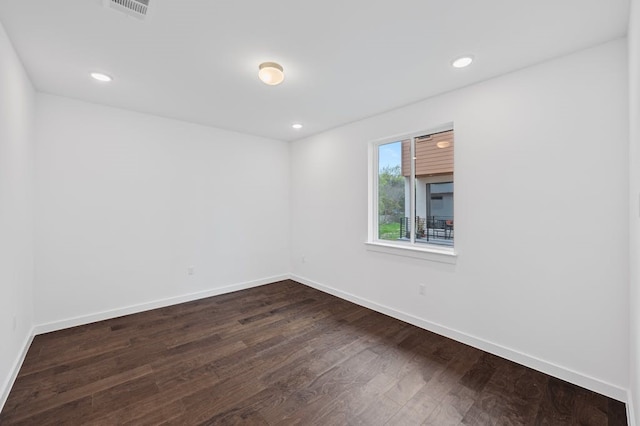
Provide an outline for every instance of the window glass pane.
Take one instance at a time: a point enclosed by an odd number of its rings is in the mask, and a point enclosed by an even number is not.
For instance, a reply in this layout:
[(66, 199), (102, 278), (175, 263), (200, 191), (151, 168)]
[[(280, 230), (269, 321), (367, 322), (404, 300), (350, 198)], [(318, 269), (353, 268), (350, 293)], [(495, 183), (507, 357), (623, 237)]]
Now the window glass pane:
[(448, 246), (453, 246), (454, 240), (454, 214), (453, 210), (454, 190), (453, 177), (454, 173), (453, 154), (453, 131), (447, 131), (415, 138), (415, 178), (416, 201), (415, 209), (416, 223), (416, 243), (424, 243)]
[(405, 211), (408, 211), (405, 185), (407, 179), (403, 176), (402, 151), (402, 141), (378, 145), (378, 238), (384, 240), (397, 240), (403, 236), (403, 222), (405, 215)]

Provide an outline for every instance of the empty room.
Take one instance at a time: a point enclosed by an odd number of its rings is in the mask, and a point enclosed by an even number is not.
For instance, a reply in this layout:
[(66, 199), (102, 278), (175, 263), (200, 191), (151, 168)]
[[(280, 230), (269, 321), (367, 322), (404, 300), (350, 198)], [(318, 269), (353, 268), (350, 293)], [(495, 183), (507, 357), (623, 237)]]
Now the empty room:
[(0, 0), (0, 425), (225, 425), (638, 425), (640, 389), (640, 0), (333, 1), (59, 0)]

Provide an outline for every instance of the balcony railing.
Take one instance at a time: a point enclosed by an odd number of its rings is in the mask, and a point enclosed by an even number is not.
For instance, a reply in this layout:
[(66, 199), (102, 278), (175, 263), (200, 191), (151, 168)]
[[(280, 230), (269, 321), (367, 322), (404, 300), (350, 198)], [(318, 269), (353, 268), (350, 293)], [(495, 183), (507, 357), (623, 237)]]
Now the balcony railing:
[[(447, 216), (436, 216), (420, 217), (416, 216), (415, 234), (416, 242), (427, 242), (439, 244), (453, 245), (454, 235), (454, 224), (453, 217)], [(405, 217), (400, 220), (400, 239), (410, 239), (410, 218)]]

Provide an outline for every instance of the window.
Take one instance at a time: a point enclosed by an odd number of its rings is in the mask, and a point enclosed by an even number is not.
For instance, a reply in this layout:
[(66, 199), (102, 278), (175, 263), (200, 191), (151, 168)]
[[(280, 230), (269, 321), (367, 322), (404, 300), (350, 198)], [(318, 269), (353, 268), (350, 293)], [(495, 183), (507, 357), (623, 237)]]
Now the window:
[(443, 253), (453, 253), (455, 237), (454, 204), (454, 136), (452, 128), (450, 126), (440, 131), (422, 132), (404, 137), (384, 140), (372, 143), (371, 150), (372, 156), (370, 223), (370, 243), (420, 250), (433, 250)]

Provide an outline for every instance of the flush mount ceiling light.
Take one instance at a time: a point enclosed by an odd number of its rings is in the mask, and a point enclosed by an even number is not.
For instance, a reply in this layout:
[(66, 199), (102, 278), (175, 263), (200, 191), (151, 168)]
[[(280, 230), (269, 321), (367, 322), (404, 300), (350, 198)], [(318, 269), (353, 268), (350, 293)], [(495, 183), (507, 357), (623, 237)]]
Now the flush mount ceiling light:
[(268, 85), (277, 85), (281, 83), (284, 79), (283, 67), (275, 62), (265, 62), (259, 65), (259, 71), (258, 75), (261, 81)]
[(298, 130), (302, 128), (303, 126), (303, 125), (299, 123), (294, 123), (296, 124), (292, 124), (292, 128)]
[(451, 64), (454, 68), (464, 68), (468, 66), (472, 63), (474, 58), (471, 56), (462, 56), (452, 61)]
[(437, 147), (442, 149), (444, 148), (448, 148), (451, 144), (451, 142), (449, 141), (438, 141), (436, 145)]
[(98, 81), (103, 82), (108, 82), (112, 81), (112, 77), (106, 74), (98, 72), (91, 72), (90, 75), (92, 78)]

